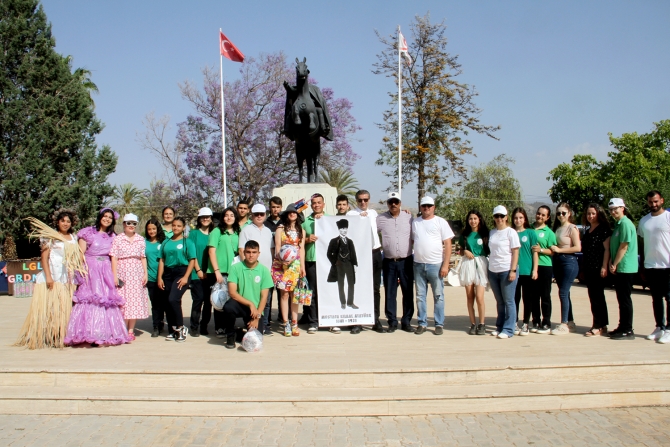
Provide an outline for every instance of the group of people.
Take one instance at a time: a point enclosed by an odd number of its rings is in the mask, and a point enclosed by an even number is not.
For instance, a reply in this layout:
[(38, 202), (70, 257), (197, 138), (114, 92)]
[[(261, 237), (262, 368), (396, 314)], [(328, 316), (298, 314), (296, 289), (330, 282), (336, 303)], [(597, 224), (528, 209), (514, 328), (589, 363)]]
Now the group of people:
[[(200, 208), (194, 230), (170, 206), (162, 210), (162, 222), (153, 217), (146, 223), (143, 236), (136, 232), (139, 220), (133, 213), (123, 216), (123, 233), (113, 233), (119, 215), (109, 207), (101, 209), (94, 225), (73, 233), (78, 220), (74, 211), (62, 209), (53, 214), (54, 231), (39, 232), (44, 270), (37, 277), (33, 302), (17, 344), (31, 349), (88, 343), (92, 346), (131, 343), (135, 338), (135, 321), (148, 318), (150, 302), (154, 338), (166, 330), (165, 340), (183, 342), (189, 336), (207, 335), (213, 312), (216, 337), (226, 339), (225, 347), (233, 349), (239, 336), (234, 323), (241, 317), (247, 327), (271, 337), (271, 311), (274, 294), (277, 302), (279, 332), (288, 337), (301, 335), (299, 324), (305, 324), (309, 335), (321, 329), (340, 334), (340, 327), (319, 328), (315, 221), (324, 216), (325, 198), (317, 193), (310, 198), (311, 214), (305, 219), (293, 203), (284, 208), (281, 198), (272, 196), (268, 206), (243, 200), (222, 212), (216, 226), (211, 208)], [(638, 268), (637, 234), (644, 239), (643, 261), (652, 294), (657, 328), (646, 338), (670, 343), (670, 330), (665, 319), (670, 301), (670, 215), (663, 207), (663, 196), (656, 190), (646, 196), (651, 213), (641, 220), (637, 231), (626, 214), (623, 199), (613, 198), (608, 207), (616, 225), (611, 229), (603, 207), (591, 202), (582, 215), (588, 227), (582, 238), (574, 222), (574, 213), (567, 203), (558, 204), (553, 230), (549, 227), (552, 212), (548, 206), (538, 208), (532, 227), (524, 208), (515, 208), (510, 217), (502, 204), (493, 209), (495, 228), (489, 231), (483, 216), (478, 210), (469, 211), (459, 243), (462, 257), (457, 269), (460, 282), (465, 288), (471, 335), (486, 335), (484, 291), (490, 287), (497, 302), (496, 329), (490, 333), (502, 339), (531, 333), (561, 335), (576, 331), (569, 291), (579, 271), (576, 253), (583, 252), (582, 268), (592, 306), (593, 324), (586, 336), (608, 335), (613, 339), (633, 339), (631, 287)], [(427, 290), (430, 285), (434, 302), (434, 335), (442, 335), (445, 321), (443, 281), (449, 272), (454, 234), (447, 221), (436, 215), (434, 198), (422, 197), (418, 218), (401, 209), (401, 197), (394, 191), (388, 195), (386, 212), (379, 214), (370, 206), (370, 193), (362, 189), (355, 194), (356, 207), (350, 209), (348, 196), (336, 197), (337, 215), (359, 216), (371, 228), (374, 319), (372, 330), (382, 333), (400, 330), (420, 335), (428, 331)], [(604, 291), (606, 275), (613, 274), (620, 314), (619, 327), (610, 332)], [(221, 310), (213, 310), (209, 295), (216, 282), (227, 287), (230, 297)], [(551, 328), (551, 287), (555, 278), (561, 305), (560, 323)], [(312, 292), (311, 304), (304, 306), (301, 320), (295, 290), (304, 279)], [(192, 300), (191, 313), (187, 326), (182, 310), (182, 296), (190, 288)], [(382, 276), (384, 284), (386, 328), (380, 320)], [(402, 293), (402, 317), (397, 316), (398, 285)], [(410, 325), (415, 311), (415, 289), (418, 327)], [(362, 326), (350, 326), (351, 334), (361, 333)], [(523, 300), (523, 315), (519, 326), (519, 307)], [(72, 261), (83, 252), (83, 264)], [(345, 304), (343, 285), (339, 298)]]

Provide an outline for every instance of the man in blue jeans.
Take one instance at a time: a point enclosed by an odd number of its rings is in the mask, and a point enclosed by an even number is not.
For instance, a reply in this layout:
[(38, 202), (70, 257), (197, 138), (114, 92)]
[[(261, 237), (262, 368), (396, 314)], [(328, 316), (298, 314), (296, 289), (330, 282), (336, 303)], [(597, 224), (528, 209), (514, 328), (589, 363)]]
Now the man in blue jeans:
[(428, 283), (430, 283), (434, 299), (434, 313), (435, 335), (442, 335), (444, 323), (444, 309), (443, 278), (448, 274), (451, 252), (451, 239), (455, 236), (449, 225), (444, 219), (434, 214), (435, 210), (434, 201), (430, 196), (421, 198), (420, 204), (421, 216), (412, 222), (412, 235), (414, 247), (414, 264), (413, 268), (417, 294), (418, 324), (415, 334), (419, 335), (424, 333), (427, 328), (427, 313), (426, 300)]

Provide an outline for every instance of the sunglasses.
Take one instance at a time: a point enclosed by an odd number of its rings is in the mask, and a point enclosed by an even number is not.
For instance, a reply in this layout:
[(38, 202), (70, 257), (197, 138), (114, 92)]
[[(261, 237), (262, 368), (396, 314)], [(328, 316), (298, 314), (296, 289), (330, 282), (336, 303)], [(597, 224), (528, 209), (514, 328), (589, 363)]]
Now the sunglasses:
[(494, 217), (494, 219), (501, 219), (506, 217), (506, 215), (500, 214), (496, 214), (492, 217)]
[(620, 208), (622, 207), (612, 207), (608, 209), (610, 210), (608, 211), (613, 212), (619, 209)]
[(393, 205), (397, 205), (401, 202), (399, 200), (395, 199), (391, 199), (390, 201), (389, 199), (387, 203)]
[(356, 202), (368, 202), (369, 200), (369, 198), (361, 198), (356, 200), (358, 201)]
[(253, 216), (256, 217), (261, 216), (265, 216), (265, 213), (253, 213)]
[(435, 206), (431, 204), (422, 204), (421, 207), (424, 208), (429, 208)]
[(135, 227), (139, 224), (136, 222), (124, 222), (125, 225)]
[(564, 217), (562, 216), (567, 216), (568, 214), (569, 213), (564, 211), (562, 212), (556, 212), (556, 215), (559, 216)]

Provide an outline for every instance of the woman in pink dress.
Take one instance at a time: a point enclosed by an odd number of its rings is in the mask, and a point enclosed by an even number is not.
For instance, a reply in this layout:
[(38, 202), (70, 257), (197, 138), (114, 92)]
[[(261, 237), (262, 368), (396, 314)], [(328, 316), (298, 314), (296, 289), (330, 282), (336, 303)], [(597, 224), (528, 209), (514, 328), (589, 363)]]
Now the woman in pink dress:
[(123, 219), (123, 225), (124, 233), (117, 236), (113, 241), (110, 253), (112, 270), (114, 277), (114, 282), (117, 286), (119, 294), (126, 300), (122, 308), (123, 316), (127, 326), (128, 334), (131, 340), (135, 340), (134, 330), (137, 319), (143, 319), (148, 318), (148, 297), (146, 285), (148, 280), (147, 269), (147, 262), (145, 253), (146, 243), (144, 238), (135, 232), (139, 218), (134, 214), (126, 214)]
[(124, 300), (117, 292), (114, 282), (109, 255), (112, 243), (116, 235), (113, 230), (118, 214), (109, 208), (103, 208), (98, 215), (95, 225), (81, 230), (77, 234), (79, 245), (84, 254), (87, 266), (87, 275), (76, 277), (79, 286), (73, 297), (74, 306), (72, 310), (64, 343), (70, 345), (85, 343), (90, 343), (93, 348), (99, 345), (119, 345), (130, 341), (121, 310)]

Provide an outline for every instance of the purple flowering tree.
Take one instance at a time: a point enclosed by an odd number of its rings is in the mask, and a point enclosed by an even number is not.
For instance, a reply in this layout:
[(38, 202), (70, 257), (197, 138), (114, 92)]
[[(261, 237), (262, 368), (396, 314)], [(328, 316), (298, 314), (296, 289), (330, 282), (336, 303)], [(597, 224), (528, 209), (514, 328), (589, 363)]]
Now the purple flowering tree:
[[(269, 198), (273, 188), (298, 181), (294, 143), (282, 134), (284, 117), (285, 91), (282, 85), (283, 81), (295, 82), (295, 70), (288, 62), (282, 52), (247, 59), (240, 68), (241, 79), (224, 83), (226, 123), (226, 149), (228, 197), (234, 202), (242, 198), (261, 200)], [(182, 96), (194, 106), (194, 113), (178, 124), (176, 143), (161, 154), (164, 164), (173, 168), (173, 189), (178, 192), (179, 202), (223, 206), (220, 86), (219, 73), (207, 67), (203, 71), (203, 84), (202, 89), (189, 82), (180, 85)], [(345, 98), (336, 98), (332, 89), (325, 87), (322, 92), (328, 103), (334, 131), (334, 139), (331, 143), (323, 139), (320, 165), (322, 169), (343, 168), (349, 170), (359, 157), (352, 149), (350, 142), (352, 134), (360, 129), (351, 113), (352, 103)]]

